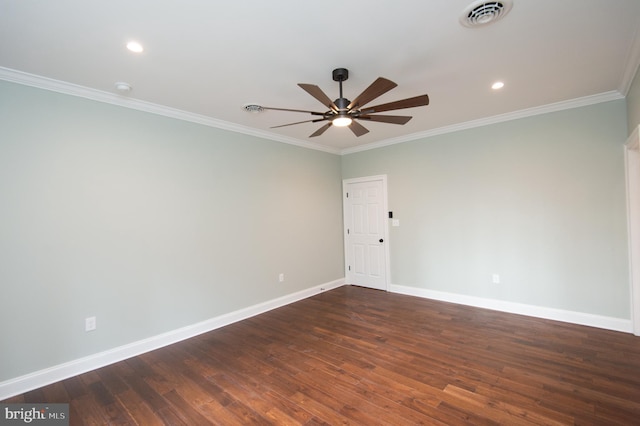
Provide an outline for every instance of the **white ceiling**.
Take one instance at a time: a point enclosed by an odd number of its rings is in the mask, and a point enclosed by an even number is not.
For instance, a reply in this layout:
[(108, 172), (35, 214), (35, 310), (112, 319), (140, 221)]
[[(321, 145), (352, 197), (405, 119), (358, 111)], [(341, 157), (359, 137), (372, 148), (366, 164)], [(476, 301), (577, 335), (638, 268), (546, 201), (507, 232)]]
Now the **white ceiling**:
[[(208, 0), (121, 0), (99, 1), (75, 0), (0, 0), (0, 78), (62, 87), (95, 98), (180, 116), (273, 139), (342, 152), (415, 138), (433, 132), (516, 112), (523, 114), (551, 104), (624, 97), (640, 61), (640, 0), (515, 0), (508, 16), (488, 26), (471, 29), (460, 25), (459, 18), (473, 0), (362, 0), (310, 2), (297, 0), (220, 2)], [(329, 128), (321, 137), (307, 138), (323, 123), (309, 123), (275, 129), (269, 127), (314, 118), (306, 114), (274, 111), (253, 114), (245, 112), (242, 106), (253, 103), (265, 106), (321, 111), (327, 108), (296, 85), (302, 83), (316, 84), (332, 99), (338, 98), (338, 84), (331, 79), (333, 68), (346, 67), (351, 75), (344, 85), (344, 96), (352, 100), (380, 75), (397, 83), (397, 87), (371, 103), (378, 104), (428, 93), (431, 101), (429, 106), (384, 113), (414, 116), (406, 125), (363, 123), (371, 132), (358, 138), (346, 128)], [(134, 38), (146, 47), (142, 54), (130, 53), (124, 45)], [(126, 96), (118, 93), (113, 85), (122, 80), (134, 88)], [(489, 87), (496, 80), (503, 80), (507, 86), (496, 92)]]

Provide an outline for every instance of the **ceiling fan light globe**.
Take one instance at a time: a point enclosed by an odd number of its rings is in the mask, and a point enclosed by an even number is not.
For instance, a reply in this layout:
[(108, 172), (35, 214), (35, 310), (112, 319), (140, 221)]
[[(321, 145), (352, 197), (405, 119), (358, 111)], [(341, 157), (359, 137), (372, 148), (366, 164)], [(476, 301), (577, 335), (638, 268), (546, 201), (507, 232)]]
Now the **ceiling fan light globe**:
[(352, 118), (351, 118), (347, 116), (343, 116), (332, 119), (332, 123), (333, 125), (339, 127), (344, 127), (349, 126), (352, 122)]

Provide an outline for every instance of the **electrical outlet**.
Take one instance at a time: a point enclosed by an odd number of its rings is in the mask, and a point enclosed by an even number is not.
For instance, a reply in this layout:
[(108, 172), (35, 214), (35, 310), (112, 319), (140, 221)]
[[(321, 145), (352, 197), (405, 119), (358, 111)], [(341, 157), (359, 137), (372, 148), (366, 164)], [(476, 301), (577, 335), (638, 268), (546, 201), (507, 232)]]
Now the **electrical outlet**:
[(279, 282), (284, 282), (284, 273), (280, 273), (279, 276)]
[(496, 273), (495, 272), (492, 276), (492, 282), (495, 284), (499, 284), (500, 282), (500, 275)]
[(85, 331), (91, 331), (95, 330), (97, 326), (96, 323), (96, 318), (95, 316), (93, 317), (89, 317), (85, 319)]

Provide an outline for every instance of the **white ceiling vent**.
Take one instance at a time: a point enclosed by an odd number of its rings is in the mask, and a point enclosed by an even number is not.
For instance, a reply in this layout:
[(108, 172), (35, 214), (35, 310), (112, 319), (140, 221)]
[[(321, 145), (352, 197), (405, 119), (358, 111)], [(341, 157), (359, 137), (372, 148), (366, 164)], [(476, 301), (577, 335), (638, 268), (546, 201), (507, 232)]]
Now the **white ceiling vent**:
[(459, 21), (465, 26), (470, 28), (488, 25), (504, 17), (510, 10), (512, 6), (512, 0), (503, 0), (501, 1), (476, 1), (466, 8)]

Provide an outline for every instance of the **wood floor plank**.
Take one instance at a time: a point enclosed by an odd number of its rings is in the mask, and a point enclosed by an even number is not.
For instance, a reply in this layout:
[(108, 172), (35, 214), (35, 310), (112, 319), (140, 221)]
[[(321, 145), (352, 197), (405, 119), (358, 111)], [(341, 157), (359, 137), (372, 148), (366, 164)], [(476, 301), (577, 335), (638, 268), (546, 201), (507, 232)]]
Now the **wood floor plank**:
[(68, 394), (64, 386), (61, 382), (57, 382), (42, 388), (43, 393), (46, 401), (52, 403), (64, 403), (70, 399)]
[(114, 395), (119, 394), (128, 390), (129, 388), (124, 381), (120, 378), (116, 372), (116, 368), (112, 368), (115, 366), (109, 366), (97, 370), (102, 382), (107, 389)]
[(79, 398), (87, 394), (88, 391), (86, 386), (81, 379), (80, 376), (75, 376), (62, 381), (64, 387), (71, 400)]
[(640, 417), (640, 338), (622, 333), (463, 306), (347, 285), (202, 335), (13, 397), (3, 402), (69, 402), (72, 425), (112, 424), (133, 425), (267, 425), (403, 425), (407, 424), (444, 425), (635, 425)]
[(184, 420), (186, 424), (193, 425), (210, 425), (214, 423), (198, 411), (191, 401), (187, 402), (176, 390), (172, 390), (162, 395), (176, 408), (175, 412)]
[(157, 426), (165, 424), (160, 417), (145, 403), (141, 395), (131, 389), (126, 390), (118, 393), (116, 397), (129, 416), (137, 425), (144, 426), (148, 425), (151, 426)]
[(75, 425), (100, 426), (107, 424), (108, 418), (106, 414), (96, 402), (91, 394), (87, 393), (79, 397), (73, 398), (70, 402), (70, 408), (76, 414), (72, 416), (70, 413), (70, 423)]
[(165, 398), (151, 387), (143, 378), (134, 375), (124, 378), (133, 391), (139, 395), (146, 405), (148, 405), (154, 412), (158, 413), (169, 406)]
[(308, 421), (312, 415), (301, 410), (292, 411), (290, 406), (283, 405), (280, 400), (273, 391), (263, 386), (258, 388), (255, 381), (247, 380), (235, 380), (228, 375), (218, 374), (213, 378), (216, 383), (231, 393), (236, 401), (242, 401), (248, 406), (253, 407), (256, 413), (261, 413), (261, 417), (270, 423), (281, 424), (299, 424)]
[[(474, 405), (487, 417), (502, 424), (517, 425), (537, 425), (558, 426), (566, 424), (570, 424), (574, 422), (574, 418), (567, 418), (563, 421), (559, 421), (523, 407), (512, 404), (474, 392), (454, 386), (448, 385), (444, 392), (448, 395), (442, 400), (455, 404), (461, 401)], [(454, 399), (449, 399), (450, 395)]]

